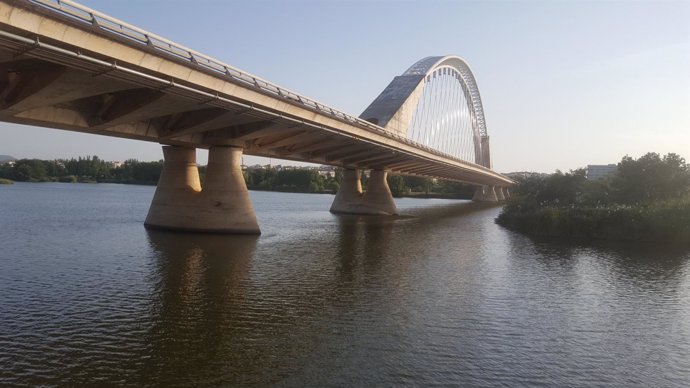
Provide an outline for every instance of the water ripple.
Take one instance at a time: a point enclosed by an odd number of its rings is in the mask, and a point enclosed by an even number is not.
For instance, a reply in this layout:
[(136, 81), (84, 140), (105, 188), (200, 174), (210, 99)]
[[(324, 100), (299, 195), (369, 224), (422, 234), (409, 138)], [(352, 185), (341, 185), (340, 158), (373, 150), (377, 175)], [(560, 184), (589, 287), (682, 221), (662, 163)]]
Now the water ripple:
[(18, 184), (0, 190), (0, 372), (0, 386), (71, 386), (94, 385), (143, 386), (463, 386), (467, 387), (562, 386), (645, 386), (684, 387), (690, 379), (690, 253), (666, 247), (608, 243), (581, 245), (565, 242), (537, 241), (503, 230), (492, 222), (499, 209), (458, 201), (404, 199), (397, 201), (406, 218), (334, 216), (327, 212), (332, 196), (265, 193), (251, 193), (264, 233), (260, 238), (193, 235), (145, 231), (141, 224), (154, 188), (116, 185)]

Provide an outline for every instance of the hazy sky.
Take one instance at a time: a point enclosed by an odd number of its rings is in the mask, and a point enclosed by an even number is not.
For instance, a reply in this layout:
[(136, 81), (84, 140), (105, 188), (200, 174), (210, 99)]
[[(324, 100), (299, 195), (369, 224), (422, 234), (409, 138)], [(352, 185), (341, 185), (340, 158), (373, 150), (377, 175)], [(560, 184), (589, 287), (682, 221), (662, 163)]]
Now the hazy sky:
[[(509, 2), (413, 1), (267, 1), (83, 0), (82, 3), (356, 116), (397, 76), (424, 56), (452, 54), (465, 58), (473, 69), (483, 101), (495, 170), (503, 172), (569, 170), (589, 164), (617, 163), (624, 154), (637, 157), (648, 151), (663, 153), (674, 152), (690, 159), (690, 1), (513, 1)], [(158, 144), (0, 123), (0, 153), (17, 157), (58, 158), (94, 154), (109, 160), (160, 160), (163, 155)], [(205, 155), (199, 152), (199, 162), (205, 162)]]

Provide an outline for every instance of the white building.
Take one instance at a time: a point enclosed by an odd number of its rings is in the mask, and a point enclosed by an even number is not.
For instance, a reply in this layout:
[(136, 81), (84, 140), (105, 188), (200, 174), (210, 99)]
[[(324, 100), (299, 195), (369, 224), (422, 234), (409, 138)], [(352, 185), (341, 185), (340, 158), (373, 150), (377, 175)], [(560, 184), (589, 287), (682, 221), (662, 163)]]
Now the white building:
[(587, 165), (587, 180), (598, 180), (616, 174), (617, 170), (617, 164), (610, 164), (606, 165)]

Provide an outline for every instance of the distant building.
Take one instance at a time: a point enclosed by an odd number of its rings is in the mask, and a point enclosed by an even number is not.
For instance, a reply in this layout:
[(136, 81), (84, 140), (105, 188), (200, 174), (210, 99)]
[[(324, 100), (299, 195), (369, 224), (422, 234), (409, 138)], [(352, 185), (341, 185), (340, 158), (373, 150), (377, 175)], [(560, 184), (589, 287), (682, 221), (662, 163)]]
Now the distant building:
[(9, 155), (0, 155), (0, 164), (4, 164), (6, 163), (10, 165), (10, 166), (15, 164), (14, 163), (16, 160), (17, 159)]
[(617, 164), (609, 164), (607, 165), (588, 165), (587, 168), (587, 176), (586, 176), (588, 180), (598, 180), (610, 176), (615, 175), (617, 171)]
[(245, 166), (244, 170), (252, 171), (255, 170), (259, 170), (264, 169), (264, 166), (260, 165), (261, 164), (256, 164), (252, 166)]
[(119, 168), (123, 166), (123, 162), (119, 161), (111, 161), (110, 164), (110, 168)]

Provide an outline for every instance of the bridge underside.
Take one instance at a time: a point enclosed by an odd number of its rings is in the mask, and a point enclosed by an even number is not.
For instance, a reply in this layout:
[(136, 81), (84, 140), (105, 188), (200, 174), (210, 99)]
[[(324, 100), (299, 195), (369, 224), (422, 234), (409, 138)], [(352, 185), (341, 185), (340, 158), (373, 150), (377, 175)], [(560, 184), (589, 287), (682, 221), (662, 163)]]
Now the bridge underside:
[[(206, 97), (175, 84), (161, 84), (160, 80), (147, 78), (145, 73), (132, 73), (120, 65), (106, 66), (0, 35), (0, 120), (9, 122), (155, 142), (163, 144), (206, 149), (214, 145), (241, 147), (245, 154), (332, 165), (348, 168), (382, 170), (411, 175), (418, 175), (485, 185), (495, 184), (496, 179), (480, 169), (451, 165), (442, 158), (436, 160), (401, 149), (394, 140), (382, 142), (368, 139), (321, 125), (315, 114), (312, 121), (266, 109), (258, 108), (247, 101)], [(2, 26), (2, 30), (12, 30), (10, 26)]]

